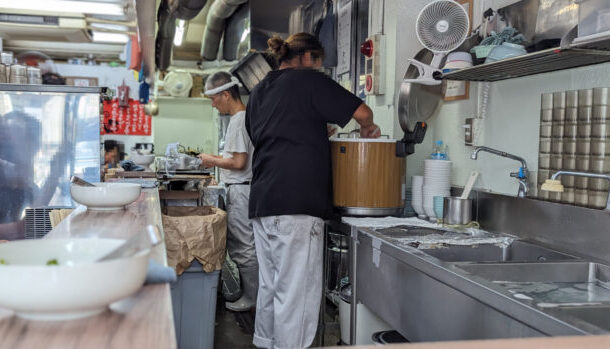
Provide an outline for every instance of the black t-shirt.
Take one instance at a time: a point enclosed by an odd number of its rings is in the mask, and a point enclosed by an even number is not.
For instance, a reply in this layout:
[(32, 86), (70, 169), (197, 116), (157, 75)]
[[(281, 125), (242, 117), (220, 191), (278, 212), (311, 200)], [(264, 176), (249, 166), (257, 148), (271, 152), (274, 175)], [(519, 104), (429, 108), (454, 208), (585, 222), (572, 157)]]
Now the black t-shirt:
[(332, 199), (330, 149), (327, 133), (327, 123), (334, 123), (343, 127), (349, 122), (355, 111), (363, 103), (360, 99), (323, 74), (311, 69), (283, 69), (269, 72), (251, 93), (246, 112), (246, 127), (254, 146), (249, 213), (250, 218), (278, 215), (292, 215), (301, 214), (324, 218), (328, 217), (332, 212)]

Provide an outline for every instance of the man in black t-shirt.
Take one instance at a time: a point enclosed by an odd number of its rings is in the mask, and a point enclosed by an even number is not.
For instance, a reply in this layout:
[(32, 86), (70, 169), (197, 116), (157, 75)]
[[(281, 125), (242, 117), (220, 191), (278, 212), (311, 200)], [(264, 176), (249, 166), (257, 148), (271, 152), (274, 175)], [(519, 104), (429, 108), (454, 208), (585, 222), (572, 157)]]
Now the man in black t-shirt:
[(303, 33), (294, 35), (284, 41), (277, 37), (269, 40), (270, 49), (280, 64), (279, 70), (269, 72), (251, 93), (246, 112), (246, 127), (255, 148), (253, 156), (253, 174), (248, 215), (252, 218), (259, 266), (259, 288), (254, 339), (255, 346), (269, 348), (299, 348), (311, 345), (316, 332), (322, 291), (323, 221), (332, 212), (330, 149), (327, 133), (327, 123), (333, 123), (343, 127), (353, 118), (359, 123), (361, 137), (379, 137), (379, 128), (374, 124), (372, 111), (362, 101), (325, 75), (315, 70), (321, 66), (323, 53), (320, 43), (311, 35)]

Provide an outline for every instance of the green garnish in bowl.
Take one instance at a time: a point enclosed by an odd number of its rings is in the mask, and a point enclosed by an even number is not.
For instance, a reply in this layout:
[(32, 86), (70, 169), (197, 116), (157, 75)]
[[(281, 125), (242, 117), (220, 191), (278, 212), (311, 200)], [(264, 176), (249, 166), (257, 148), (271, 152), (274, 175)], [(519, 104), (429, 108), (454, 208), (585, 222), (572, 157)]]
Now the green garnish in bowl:
[(4, 259), (0, 258), (0, 265), (7, 265), (8, 264)]
[(58, 259), (53, 259), (49, 260), (46, 264), (48, 266), (55, 266), (59, 265), (58, 261), (56, 260)]

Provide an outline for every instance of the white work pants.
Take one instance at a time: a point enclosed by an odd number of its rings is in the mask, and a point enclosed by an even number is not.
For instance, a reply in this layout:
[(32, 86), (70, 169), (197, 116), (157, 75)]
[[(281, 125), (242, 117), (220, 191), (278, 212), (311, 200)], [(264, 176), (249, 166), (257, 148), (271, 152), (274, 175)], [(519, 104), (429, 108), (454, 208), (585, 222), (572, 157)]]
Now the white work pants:
[(252, 223), (248, 216), (248, 209), (250, 189), (250, 185), (232, 185), (228, 187), (227, 198), (227, 221), (228, 225), (227, 244), (227, 250), (232, 260), (237, 264), (240, 274), (242, 293), (248, 300), (254, 303), (257, 297), (258, 283), (258, 264), (256, 254)]
[(305, 348), (312, 344), (317, 328), (322, 291), (324, 222), (320, 218), (304, 215), (284, 215), (264, 217), (253, 219), (255, 242), (259, 264), (259, 289), (257, 303), (255, 329), (253, 344), (258, 347), (288, 349)]

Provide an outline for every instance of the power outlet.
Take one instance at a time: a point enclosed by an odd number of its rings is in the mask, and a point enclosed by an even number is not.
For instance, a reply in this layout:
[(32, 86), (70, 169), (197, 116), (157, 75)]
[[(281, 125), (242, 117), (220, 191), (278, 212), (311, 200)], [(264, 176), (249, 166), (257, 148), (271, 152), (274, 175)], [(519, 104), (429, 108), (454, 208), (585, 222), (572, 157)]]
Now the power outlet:
[(464, 130), (464, 137), (465, 145), (470, 146), (474, 145), (473, 144), (474, 135), (474, 129), (473, 125), (474, 123), (473, 118), (466, 118), (463, 126)]

